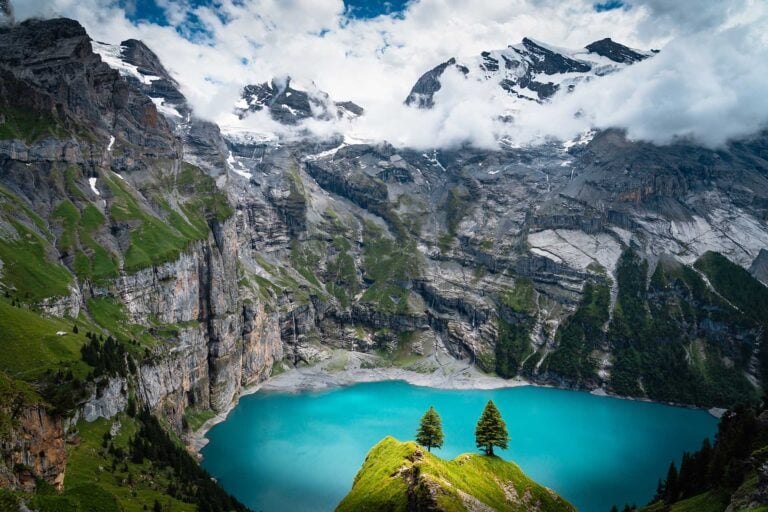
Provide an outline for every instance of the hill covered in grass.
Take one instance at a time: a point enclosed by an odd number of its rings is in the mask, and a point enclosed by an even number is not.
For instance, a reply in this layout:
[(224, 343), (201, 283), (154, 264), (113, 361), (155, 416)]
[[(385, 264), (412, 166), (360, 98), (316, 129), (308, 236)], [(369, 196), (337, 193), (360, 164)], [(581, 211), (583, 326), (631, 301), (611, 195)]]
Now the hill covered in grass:
[(373, 447), (355, 478), (352, 489), (337, 507), (337, 512), (358, 511), (396, 511), (417, 510), (458, 511), (481, 510), (520, 511), (537, 510), (542, 512), (576, 511), (573, 506), (553, 491), (534, 482), (515, 464), (496, 457), (490, 457), (477, 454), (464, 454), (451, 461), (444, 460), (428, 452), (414, 442), (401, 442), (388, 436)]

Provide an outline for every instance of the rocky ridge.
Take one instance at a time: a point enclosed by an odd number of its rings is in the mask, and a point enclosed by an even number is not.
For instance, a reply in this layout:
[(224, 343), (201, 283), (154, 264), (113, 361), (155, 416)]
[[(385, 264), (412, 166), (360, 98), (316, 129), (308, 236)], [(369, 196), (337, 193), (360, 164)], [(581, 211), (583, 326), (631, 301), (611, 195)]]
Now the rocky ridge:
[(529, 38), (523, 38), (521, 43), (499, 50), (485, 51), (479, 56), (459, 61), (452, 58), (430, 70), (420, 77), (405, 100), (407, 105), (419, 108), (430, 108), (434, 106), (434, 94), (441, 89), (441, 78), (446, 69), (454, 69), (470, 80), (495, 82), (506, 94), (523, 101), (543, 102), (559, 91), (572, 91), (580, 83), (619, 71), (627, 66), (650, 57), (653, 53), (631, 49), (608, 38), (594, 42), (579, 50), (570, 50), (551, 46)]

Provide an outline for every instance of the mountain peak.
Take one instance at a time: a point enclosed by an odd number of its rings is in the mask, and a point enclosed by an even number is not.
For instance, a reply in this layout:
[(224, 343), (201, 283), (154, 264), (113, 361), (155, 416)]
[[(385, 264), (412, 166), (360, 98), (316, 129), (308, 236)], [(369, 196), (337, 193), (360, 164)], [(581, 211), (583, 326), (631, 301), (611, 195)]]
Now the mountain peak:
[(651, 53), (641, 52), (632, 49), (614, 41), (610, 38), (604, 38), (587, 45), (586, 48), (590, 52), (605, 57), (618, 63), (631, 64), (645, 59), (652, 55)]
[[(455, 66), (467, 77), (480, 81), (493, 80), (508, 94), (523, 101), (543, 102), (562, 89), (572, 90), (580, 82), (617, 71), (624, 67), (649, 57), (652, 53), (635, 50), (606, 38), (591, 44), (585, 49), (571, 50), (554, 46), (525, 36), (520, 43), (499, 50), (485, 51), (461, 64), (453, 57), (421, 75), (404, 102), (408, 105), (428, 109), (434, 107), (434, 95), (441, 87), (441, 76), (448, 67)], [(614, 62), (607, 64), (604, 57)]]
[(339, 119), (345, 117), (357, 117), (363, 113), (363, 109), (352, 102), (334, 102), (327, 93), (318, 89), (312, 84), (306, 90), (292, 87), (293, 79), (289, 76), (272, 78), (269, 82), (247, 85), (243, 88), (240, 101), (235, 105), (235, 112), (240, 118), (244, 118), (251, 113), (267, 109), (271, 117), (282, 124), (295, 125), (306, 119), (313, 118), (323, 120)]

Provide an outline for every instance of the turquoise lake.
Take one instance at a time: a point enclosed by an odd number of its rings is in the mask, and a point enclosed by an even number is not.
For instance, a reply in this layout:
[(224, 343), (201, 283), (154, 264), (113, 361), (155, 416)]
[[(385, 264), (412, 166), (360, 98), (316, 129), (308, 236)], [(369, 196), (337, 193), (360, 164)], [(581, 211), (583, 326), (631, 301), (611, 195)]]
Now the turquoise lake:
[(496, 390), (442, 390), (412, 386), (399, 381), (362, 384), (320, 392), (290, 394), (263, 391), (244, 397), (226, 420), (208, 432), (209, 443), (203, 450), (203, 465), (230, 492), (255, 512), (331, 512), (351, 487), (352, 482), (369, 449), (387, 434), (402, 440), (412, 440), (421, 415), (432, 404), (442, 415), (446, 446), (433, 452), (446, 459), (474, 450), (474, 426), (487, 400), (494, 399), (507, 424), (511, 440), (509, 449), (498, 454), (517, 463), (533, 479), (557, 491), (583, 512), (608, 512), (614, 502), (621, 508), (625, 502), (644, 504), (653, 496), (659, 476), (665, 475), (671, 459), (679, 460), (683, 452), (697, 449), (704, 438), (715, 435), (717, 420), (704, 411), (591, 395), (587, 393), (529, 386)]

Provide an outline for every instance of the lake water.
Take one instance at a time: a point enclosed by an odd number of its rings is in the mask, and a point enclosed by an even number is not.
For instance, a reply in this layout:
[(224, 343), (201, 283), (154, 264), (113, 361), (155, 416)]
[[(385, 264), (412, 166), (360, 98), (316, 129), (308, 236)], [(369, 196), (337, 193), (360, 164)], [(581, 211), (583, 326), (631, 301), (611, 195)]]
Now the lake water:
[(625, 502), (644, 504), (653, 496), (659, 476), (665, 475), (670, 459), (679, 460), (683, 452), (697, 449), (704, 438), (715, 434), (717, 421), (704, 411), (597, 396), (586, 393), (546, 388), (524, 387), (495, 390), (442, 390), (412, 386), (402, 382), (378, 382), (319, 392), (294, 394), (262, 392), (243, 397), (228, 419), (208, 432), (209, 443), (203, 450), (203, 465), (230, 492), (255, 512), (312, 512), (331, 511), (351, 488), (352, 482), (369, 449), (387, 434), (402, 440), (412, 440), (421, 415), (431, 404), (441, 413), (446, 445), (433, 453), (451, 459), (462, 453), (475, 451), (474, 427), (487, 400), (492, 398), (505, 418), (511, 438), (509, 450), (497, 452), (504, 458), (516, 462), (533, 479), (557, 491), (584, 512), (608, 512), (614, 502), (621, 508)]

